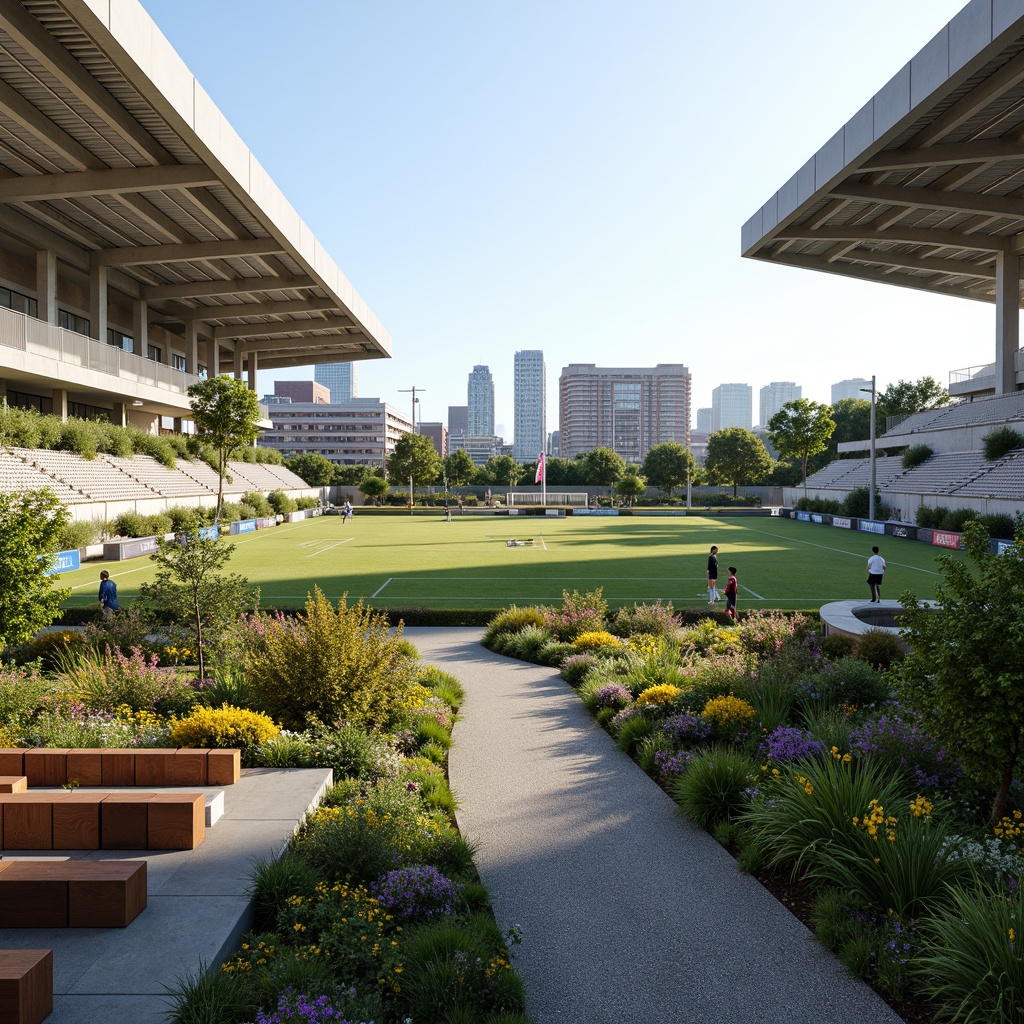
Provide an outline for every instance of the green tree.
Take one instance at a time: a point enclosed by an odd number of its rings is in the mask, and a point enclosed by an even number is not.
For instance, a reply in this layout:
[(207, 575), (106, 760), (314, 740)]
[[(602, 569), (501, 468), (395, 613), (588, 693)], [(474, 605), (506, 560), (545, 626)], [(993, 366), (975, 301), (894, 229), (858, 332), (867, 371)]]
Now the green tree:
[(830, 415), (835, 423), (835, 428), (828, 442), (828, 451), (833, 459), (838, 456), (838, 445), (852, 441), (868, 441), (870, 434), (870, 401), (866, 399), (843, 399), (831, 406)]
[(643, 474), (651, 485), (660, 488), (670, 497), (674, 488), (696, 479), (698, 475), (698, 465), (692, 453), (681, 444), (673, 440), (656, 445), (649, 449), (643, 464)]
[(223, 502), (223, 487), (228, 459), (233, 449), (241, 445), (251, 444), (258, 435), (259, 404), (255, 395), (246, 385), (244, 381), (219, 374), (191, 385), (188, 390), (198, 441), (211, 445), (215, 452), (219, 482), (215, 521), (219, 523)]
[(711, 434), (708, 439), (705, 466), (706, 472), (713, 482), (720, 484), (732, 484), (734, 498), (738, 492), (738, 486), (755, 484), (767, 477), (772, 471), (774, 464), (762, 441), (750, 431), (737, 427), (730, 427)]
[(344, 466), (333, 464), (333, 473), (330, 481), (330, 485), (341, 486), (354, 486), (358, 487), (366, 476), (374, 472), (374, 468), (364, 464)]
[(962, 535), (972, 566), (948, 553), (938, 558), (941, 579), (936, 588), (937, 607), (923, 608), (913, 592), (902, 593), (899, 599), (905, 610), (899, 622), (911, 652), (898, 669), (902, 700), (918, 713), (931, 734), (961, 760), (967, 773), (977, 781), (997, 787), (991, 813), (992, 824), (1001, 819), (1012, 780), (1024, 769), (1024, 603), (1017, 598), (1024, 593), (1024, 518), (1017, 516), (1014, 544), (1001, 555), (989, 551), (987, 530), (978, 520), (967, 522)]
[(463, 449), (457, 449), (443, 459), (443, 471), (450, 487), (459, 487), (464, 486), (474, 479), (476, 472), (476, 467), (468, 453)]
[(299, 454), (287, 461), (287, 468), (300, 477), (311, 487), (323, 487), (331, 484), (335, 473), (336, 465), (319, 453), (310, 453)]
[(583, 483), (579, 477), (580, 465), (576, 462), (558, 457), (550, 457), (545, 460), (545, 472), (547, 487), (554, 487), (578, 485)]
[(236, 547), (196, 529), (178, 534), (173, 542), (158, 538), (158, 550), (149, 557), (158, 565), (154, 582), (140, 585), (140, 598), (147, 607), (165, 612), (170, 629), (196, 650), (200, 678), (206, 678), (207, 650), (219, 641), (225, 631), (254, 600), (247, 579), (237, 574), (220, 573)]
[(373, 499), (375, 502), (382, 498), (388, 493), (389, 487), (387, 480), (374, 474), (365, 476), (358, 486), (360, 491), (365, 497)]
[(826, 450), (828, 441), (836, 426), (829, 414), (829, 406), (801, 398), (784, 404), (768, 423), (768, 435), (772, 443), (782, 455), (798, 459), (801, 467), (801, 482), (806, 483), (808, 458)]
[(939, 408), (948, 403), (950, 397), (946, 388), (930, 376), (925, 376), (914, 382), (900, 380), (892, 384), (876, 396), (876, 415), (878, 419), (879, 434), (885, 432), (887, 418), (895, 416), (905, 417), (917, 412)]
[(38, 630), (50, 625), (59, 612), (61, 603), (71, 591), (54, 587), (54, 578), (45, 574), (53, 565), (59, 537), (70, 518), (67, 509), (48, 488), (16, 494), (0, 494), (0, 647), (25, 642)]
[(606, 447), (598, 447), (586, 453), (578, 460), (580, 464), (579, 469), (580, 482), (594, 486), (612, 486), (626, 473), (626, 462), (618, 453)]
[[(431, 485), (440, 475), (442, 467), (441, 459), (431, 439), (425, 435), (408, 433), (399, 438), (392, 453), (387, 459), (387, 476), (391, 483), (407, 483), (411, 480), (413, 485)], [(413, 495), (410, 491), (409, 500), (411, 505), (413, 501)]]
[(647, 484), (646, 480), (635, 472), (628, 472), (618, 480), (614, 487), (617, 495), (625, 500), (630, 507), (634, 499), (640, 496), (645, 492)]
[(496, 485), (514, 487), (518, 480), (522, 478), (524, 471), (523, 466), (510, 455), (497, 455), (489, 458), (484, 468), (490, 481)]

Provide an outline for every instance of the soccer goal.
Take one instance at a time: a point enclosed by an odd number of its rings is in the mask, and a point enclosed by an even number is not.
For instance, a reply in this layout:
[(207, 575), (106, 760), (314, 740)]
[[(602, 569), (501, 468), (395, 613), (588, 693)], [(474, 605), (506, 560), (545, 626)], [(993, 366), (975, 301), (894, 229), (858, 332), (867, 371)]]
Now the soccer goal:
[(545, 496), (541, 491), (529, 492), (508, 492), (506, 496), (506, 504), (510, 507), (518, 506), (559, 505), (586, 507), (588, 503), (588, 492), (560, 492), (548, 490)]

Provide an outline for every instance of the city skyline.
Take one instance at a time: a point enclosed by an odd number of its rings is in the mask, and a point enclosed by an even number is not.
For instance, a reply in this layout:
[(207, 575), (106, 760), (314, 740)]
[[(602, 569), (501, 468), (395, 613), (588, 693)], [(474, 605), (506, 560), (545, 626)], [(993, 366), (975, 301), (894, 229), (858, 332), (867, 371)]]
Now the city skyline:
[[(360, 389), (404, 409), (403, 388), (423, 388), (422, 419), (443, 421), (447, 405), (462, 404), (463, 373), (483, 361), (495, 372), (496, 425), (514, 423), (513, 355), (525, 346), (542, 350), (552, 368), (587, 359), (602, 363), (684, 361), (692, 373), (694, 405), (708, 406), (712, 389), (741, 371), (756, 386), (778, 379), (800, 380), (805, 398), (827, 403), (832, 382), (878, 373), (878, 387), (928, 374), (945, 383), (951, 370), (989, 361), (994, 330), (994, 307), (741, 260), (740, 229), (745, 220), (961, 8), (964, 0), (865, 0), (854, 20), (843, 7), (796, 0), (750, 7), (739, 20), (730, 8), (655, 0), (628, 7), (605, 0), (556, 0), (505, 7), (457, 1), (429, 6), (307, 0), (281, 22), (279, 6), (266, 0), (142, 0), (211, 96), (393, 336), (394, 359), (362, 363)], [(352, 160), (344, 140), (351, 133), (370, 142), (373, 160)], [(264, 58), (290, 80), (285, 91), (263, 70)], [(556, 426), (554, 388), (548, 394), (548, 427)], [(782, 47), (795, 56), (782, 63), (767, 56)], [(696, 149), (714, 154), (714, 165), (692, 159)], [(337, 39), (345, 39), (346, 66), (337, 64)], [(347, 133), (329, 130), (341, 114)], [(274, 370), (257, 388), (270, 391)]]

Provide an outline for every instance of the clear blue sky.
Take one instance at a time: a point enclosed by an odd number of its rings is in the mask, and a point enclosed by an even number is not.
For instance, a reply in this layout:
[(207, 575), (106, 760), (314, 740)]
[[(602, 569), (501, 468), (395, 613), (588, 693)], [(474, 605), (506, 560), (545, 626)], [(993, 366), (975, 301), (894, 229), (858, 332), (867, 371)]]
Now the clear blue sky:
[[(629, 366), (682, 361), (693, 371), (693, 407), (710, 405), (712, 387), (740, 381), (758, 389), (772, 380), (793, 380), (808, 398), (828, 402), (832, 382), (877, 373), (880, 385), (930, 374), (945, 383), (951, 369), (992, 361), (995, 307), (740, 259), (741, 224), (958, 11), (965, 0), (861, 0), (856, 4), (801, 0), (738, 0), (347, 0), (142, 0), (157, 24), (393, 337), (394, 359), (359, 364), (360, 392), (408, 409), (407, 387), (423, 388), (421, 418), (445, 421), (449, 404), (466, 404), (466, 378), (475, 363), (489, 364), (496, 383), (496, 419), (511, 440), (513, 356), (518, 348), (543, 349), (548, 367), (549, 430), (557, 427), (557, 379), (570, 361)], [(312, 378), (302, 370), (260, 374), (261, 395), (279, 378)]]

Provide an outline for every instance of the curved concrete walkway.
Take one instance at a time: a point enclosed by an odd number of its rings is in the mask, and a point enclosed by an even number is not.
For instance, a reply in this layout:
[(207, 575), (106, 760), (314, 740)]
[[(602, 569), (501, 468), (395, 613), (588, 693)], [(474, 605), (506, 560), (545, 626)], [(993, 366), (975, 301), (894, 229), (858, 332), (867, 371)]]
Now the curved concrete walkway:
[(479, 645), (481, 630), (472, 628), (410, 628), (404, 631), (426, 660), (457, 676), (467, 693), (450, 758), (450, 779), (460, 806), (457, 819), (465, 835), (478, 844), (477, 864), (502, 928), (518, 923), (524, 935), (514, 959), (527, 987), (528, 1010), (538, 1024), (834, 1024), (899, 1024), (900, 1018), (866, 986), (852, 977), (757, 881), (738, 871), (731, 857), (707, 835), (676, 814), (674, 804), (596, 725), (572, 690), (552, 670), (496, 656)]

